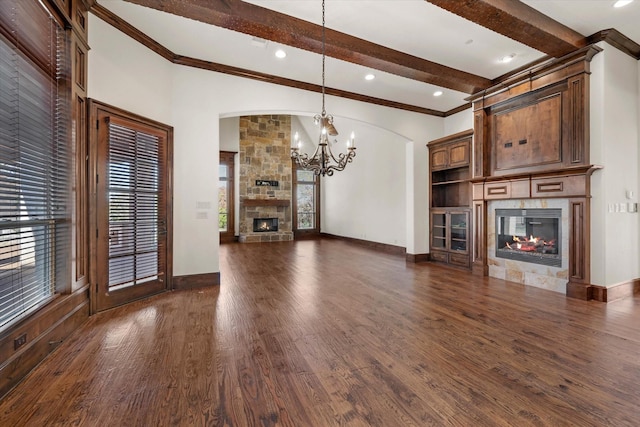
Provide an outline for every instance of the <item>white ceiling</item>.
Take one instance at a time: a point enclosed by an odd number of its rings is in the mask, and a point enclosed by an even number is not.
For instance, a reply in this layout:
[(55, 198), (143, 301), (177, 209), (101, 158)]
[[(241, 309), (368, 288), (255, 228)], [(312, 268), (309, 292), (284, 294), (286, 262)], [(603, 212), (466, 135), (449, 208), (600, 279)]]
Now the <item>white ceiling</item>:
[[(421, 58), (487, 78), (493, 79), (546, 55), (529, 47), (448, 12), (423, 0), (326, 0), (326, 27)], [(175, 53), (186, 56), (315, 84), (321, 84), (321, 55), (268, 41), (264, 48), (256, 46), (251, 36), (118, 0), (98, 0), (100, 4)], [(444, 112), (463, 105), (468, 94), (443, 88), (332, 58), (326, 58), (326, 86), (333, 88)], [(612, 7), (614, 0), (524, 0), (525, 3), (585, 36), (613, 27), (636, 42), (640, 43), (640, 0), (618, 10)], [(321, 25), (321, 0), (245, 0), (246, 2)], [(498, 59), (510, 54), (517, 54), (510, 64), (499, 63)], [(278, 48), (284, 48), (288, 56), (284, 59), (278, 59), (273, 55)], [(377, 75), (373, 81), (365, 81), (364, 77), (369, 71)], [(440, 88), (445, 94), (434, 98), (433, 93)]]

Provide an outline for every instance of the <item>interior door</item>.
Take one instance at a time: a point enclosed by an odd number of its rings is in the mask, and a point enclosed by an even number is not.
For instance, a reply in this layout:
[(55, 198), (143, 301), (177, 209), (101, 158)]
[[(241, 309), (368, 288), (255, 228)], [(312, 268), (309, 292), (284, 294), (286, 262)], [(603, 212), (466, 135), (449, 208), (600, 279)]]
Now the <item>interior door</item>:
[(169, 230), (171, 209), (170, 181), (170, 135), (168, 131), (127, 117), (119, 116), (112, 111), (97, 109), (96, 114), (97, 139), (96, 182), (96, 286), (95, 310), (100, 311), (170, 289), (170, 236)]

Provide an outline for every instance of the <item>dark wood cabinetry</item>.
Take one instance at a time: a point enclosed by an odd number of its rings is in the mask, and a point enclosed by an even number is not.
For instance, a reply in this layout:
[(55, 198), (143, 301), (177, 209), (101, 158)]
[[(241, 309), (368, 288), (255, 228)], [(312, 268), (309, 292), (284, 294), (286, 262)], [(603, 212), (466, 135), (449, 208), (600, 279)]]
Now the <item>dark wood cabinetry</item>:
[(496, 85), (473, 95), (474, 123), (472, 182), (471, 255), (471, 268), (474, 273), (486, 275), (489, 267), (488, 242), (494, 238), (487, 223), (490, 205), (495, 200), (565, 199), (569, 206), (567, 213), (568, 225), (565, 230), (569, 237), (568, 252), (567, 295), (588, 299), (590, 290), (590, 175), (600, 167), (590, 164), (589, 127), (589, 79), (591, 58), (602, 50), (592, 44), (561, 58), (552, 59), (523, 71)]
[(429, 157), (430, 177), (430, 233), (430, 256), (432, 260), (469, 268), (470, 264), (469, 250), (470, 246), (469, 235), (471, 174), (470, 167), (471, 139), (474, 130), (470, 130), (432, 141), (428, 145), (430, 153)]
[(432, 260), (465, 267), (470, 267), (469, 252), (469, 209), (451, 208), (447, 209), (431, 209), (431, 258)]

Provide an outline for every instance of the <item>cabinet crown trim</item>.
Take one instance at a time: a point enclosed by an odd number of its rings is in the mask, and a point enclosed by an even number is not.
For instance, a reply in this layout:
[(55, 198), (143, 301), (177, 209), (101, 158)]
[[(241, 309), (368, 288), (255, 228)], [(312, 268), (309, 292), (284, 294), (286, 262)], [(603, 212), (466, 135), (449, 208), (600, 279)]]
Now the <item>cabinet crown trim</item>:
[(427, 146), (449, 142), (453, 142), (473, 136), (474, 129), (467, 129), (469, 130), (462, 131), (455, 134), (450, 135), (427, 142)]

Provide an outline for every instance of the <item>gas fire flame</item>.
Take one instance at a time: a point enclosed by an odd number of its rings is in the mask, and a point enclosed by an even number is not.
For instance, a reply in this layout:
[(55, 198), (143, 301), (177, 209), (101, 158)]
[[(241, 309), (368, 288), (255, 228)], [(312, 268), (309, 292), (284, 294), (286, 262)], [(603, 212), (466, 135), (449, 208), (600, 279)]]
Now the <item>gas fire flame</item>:
[(544, 247), (551, 247), (555, 246), (555, 239), (547, 241), (540, 237), (535, 237), (532, 235), (528, 238), (524, 237), (512, 236), (513, 243), (506, 242), (505, 248), (509, 249), (525, 251), (535, 251)]

